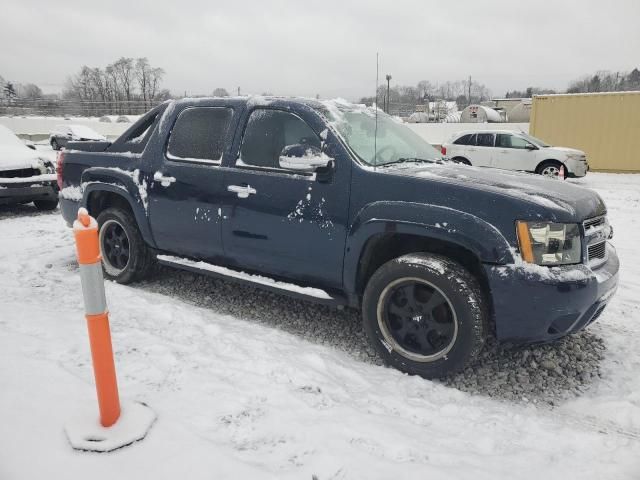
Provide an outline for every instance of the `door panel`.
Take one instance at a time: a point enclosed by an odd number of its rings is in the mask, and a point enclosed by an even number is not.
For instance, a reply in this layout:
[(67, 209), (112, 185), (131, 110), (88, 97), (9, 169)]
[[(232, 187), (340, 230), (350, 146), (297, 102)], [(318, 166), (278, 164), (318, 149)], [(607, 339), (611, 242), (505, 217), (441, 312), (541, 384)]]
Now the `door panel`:
[(534, 151), (528, 150), (525, 147), (528, 142), (524, 139), (516, 135), (506, 134), (498, 134), (496, 137), (496, 144), (495, 153), (493, 157), (493, 165), (498, 168), (513, 170), (533, 171), (535, 168), (535, 155)]
[(342, 272), (349, 198), (350, 162), (340, 152), (332, 153), (331, 144), (337, 141), (330, 132), (324, 150), (334, 158), (335, 166), (323, 179), (314, 174), (301, 174), (279, 168), (279, 155), (285, 145), (304, 144), (320, 147), (321, 142), (317, 135), (318, 130), (312, 130), (303, 119), (291, 113), (258, 108), (251, 113), (242, 141), (239, 160), (225, 172), (226, 191), (223, 210), (222, 231), (225, 253), (229, 260), (240, 267), (290, 279), (338, 288), (342, 286)]
[(162, 181), (161, 176), (156, 176), (157, 180), (150, 179), (152, 183), (149, 190), (149, 217), (152, 232), (158, 248), (180, 255), (205, 259), (211, 259), (221, 256), (223, 252), (221, 239), (219, 210), (222, 206), (223, 174), (219, 166), (215, 165), (176, 162), (169, 160), (164, 163), (161, 174), (165, 178), (176, 178), (173, 182)]
[(159, 248), (179, 255), (205, 259), (214, 259), (223, 256), (221, 233), (221, 211), (224, 189), (221, 159), (225, 150), (230, 143), (233, 109), (224, 107), (189, 107), (179, 113), (171, 132), (160, 170), (150, 175), (149, 202), (149, 217), (152, 233)]
[(493, 146), (493, 141), (494, 135), (486, 133), (478, 133), (476, 136), (476, 145), (468, 145), (469, 158), (473, 166), (477, 166), (488, 167), (492, 165), (492, 158), (494, 149)]

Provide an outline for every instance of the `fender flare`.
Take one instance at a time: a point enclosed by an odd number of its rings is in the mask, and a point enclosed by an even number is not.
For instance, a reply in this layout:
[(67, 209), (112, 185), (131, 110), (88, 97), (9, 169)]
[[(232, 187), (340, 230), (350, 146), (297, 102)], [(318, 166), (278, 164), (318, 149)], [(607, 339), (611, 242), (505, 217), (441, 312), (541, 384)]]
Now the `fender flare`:
[(120, 196), (129, 204), (141, 234), (146, 243), (155, 248), (155, 242), (152, 235), (149, 223), (147, 203), (142, 197), (141, 190), (144, 190), (146, 195), (146, 185), (143, 180), (140, 184), (139, 181), (140, 173), (137, 169), (132, 172), (123, 170), (97, 167), (88, 169), (83, 172), (81, 180), (81, 184), (83, 191), (83, 196), (80, 204), (86, 208), (91, 194), (95, 192), (110, 192)]
[(473, 253), (481, 263), (505, 264), (514, 262), (512, 246), (498, 229), (484, 220), (466, 212), (439, 205), (428, 205), (410, 202), (394, 202), (382, 201), (372, 203), (361, 210), (349, 230), (346, 244), (344, 266), (344, 285), (347, 292), (355, 292), (361, 255), (368, 241), (378, 235), (388, 233), (409, 234), (448, 243), (459, 246)]

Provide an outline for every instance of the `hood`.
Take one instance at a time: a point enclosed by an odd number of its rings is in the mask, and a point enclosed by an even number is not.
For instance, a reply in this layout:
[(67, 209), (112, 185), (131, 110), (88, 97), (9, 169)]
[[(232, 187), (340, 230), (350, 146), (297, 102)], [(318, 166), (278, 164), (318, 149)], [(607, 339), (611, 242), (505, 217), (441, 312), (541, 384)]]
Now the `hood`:
[(36, 151), (32, 150), (25, 146), (4, 145), (0, 144), (0, 170), (10, 170), (36, 167), (41, 162), (40, 157)]
[(551, 146), (549, 147), (544, 147), (543, 150), (553, 150), (561, 152), (565, 154), (585, 155), (585, 152), (582, 151), (577, 149), (565, 147)]
[(525, 201), (532, 203), (549, 211), (562, 221), (579, 221), (606, 213), (606, 207), (598, 194), (591, 190), (563, 181), (546, 178), (539, 175), (489, 168), (473, 167), (446, 163), (448, 164), (421, 164), (413, 166), (390, 167), (378, 170), (400, 175), (405, 175), (433, 181), (438, 181), (457, 184), (466, 188), (473, 188)]

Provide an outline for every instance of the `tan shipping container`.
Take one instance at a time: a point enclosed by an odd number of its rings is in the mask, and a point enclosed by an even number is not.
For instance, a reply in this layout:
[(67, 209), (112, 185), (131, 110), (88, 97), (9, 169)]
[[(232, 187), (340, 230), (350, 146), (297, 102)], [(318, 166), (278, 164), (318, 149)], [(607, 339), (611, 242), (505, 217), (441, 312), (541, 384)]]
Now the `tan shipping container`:
[(530, 133), (552, 145), (575, 148), (585, 151), (591, 170), (600, 171), (629, 172), (640, 172), (640, 92), (608, 92), (602, 93), (547, 95), (534, 96), (530, 125)]

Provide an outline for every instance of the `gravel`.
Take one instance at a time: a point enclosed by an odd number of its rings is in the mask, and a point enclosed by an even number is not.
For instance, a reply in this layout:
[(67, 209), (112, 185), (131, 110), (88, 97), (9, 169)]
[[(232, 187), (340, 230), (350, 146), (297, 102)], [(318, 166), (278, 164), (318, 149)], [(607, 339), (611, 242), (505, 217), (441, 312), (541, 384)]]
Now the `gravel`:
[[(360, 313), (352, 309), (338, 309), (294, 299), (232, 282), (158, 266), (153, 275), (148, 280), (132, 286), (178, 298), (192, 304), (249, 321), (277, 328), (317, 344), (327, 345), (340, 350), (361, 361), (383, 365), (367, 341), (361, 323)], [(498, 344), (490, 338), (477, 360), (462, 372), (437, 381), (465, 392), (511, 402), (554, 406), (567, 399), (583, 394), (600, 375), (599, 366), (605, 351), (604, 341), (587, 330), (550, 344), (516, 348)]]

